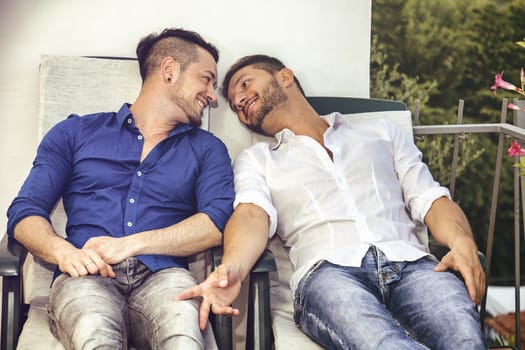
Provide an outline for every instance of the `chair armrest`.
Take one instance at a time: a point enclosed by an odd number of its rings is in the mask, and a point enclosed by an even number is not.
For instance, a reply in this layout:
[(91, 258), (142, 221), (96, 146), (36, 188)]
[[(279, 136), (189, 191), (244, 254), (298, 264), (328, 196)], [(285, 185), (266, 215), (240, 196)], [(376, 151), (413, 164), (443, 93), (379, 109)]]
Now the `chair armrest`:
[(23, 312), (24, 308), (23, 303), (22, 268), (28, 251), (19, 243), (5, 234), (0, 244), (0, 274), (2, 277), (2, 308), (1, 331), (1, 337), (0, 346), (1, 350), (15, 349), (17, 344), (19, 335), (24, 321)]
[[(231, 317), (227, 316), (219, 315), (215, 315), (210, 313), (210, 322), (211, 322), (218, 348), (221, 350), (229, 350), (233, 349), (233, 336), (232, 329), (233, 331), (232, 321)], [(214, 270), (220, 265), (222, 256), (222, 246), (212, 248), (212, 270)]]
[[(271, 349), (273, 342), (273, 336), (271, 328), (270, 311), (270, 295), (269, 272), (277, 270), (274, 255), (270, 250), (266, 249), (251, 270), (250, 275), (248, 303), (247, 322), (246, 349)], [(222, 247), (215, 247), (213, 250), (213, 269), (217, 268), (221, 262), (222, 254)], [(230, 322), (230, 335), (231, 333), (231, 318), (223, 316), (215, 316), (216, 319), (227, 318), (227, 320), (219, 320), (219, 324), (222, 323)], [(219, 349), (222, 349), (219, 343)], [(227, 333), (226, 328), (223, 329)]]
[(253, 267), (250, 274), (250, 278), (248, 302), (247, 325), (246, 349), (272, 349), (274, 340), (271, 324), (270, 297), (270, 291), (269, 272), (277, 271), (274, 255), (269, 249), (266, 249)]
[(2, 239), (0, 243), (0, 276), (17, 276), (19, 275), (24, 262), (27, 255), (27, 251), (25, 247), (17, 241), (13, 239), (8, 237), (7, 232)]

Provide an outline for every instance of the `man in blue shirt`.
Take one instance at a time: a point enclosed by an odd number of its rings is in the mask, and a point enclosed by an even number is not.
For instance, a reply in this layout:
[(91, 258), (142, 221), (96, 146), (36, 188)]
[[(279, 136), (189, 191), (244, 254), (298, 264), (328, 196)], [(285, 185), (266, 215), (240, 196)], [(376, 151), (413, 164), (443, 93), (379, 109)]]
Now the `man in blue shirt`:
[[(117, 113), (98, 113), (84, 116), (72, 115), (52, 128), (41, 142), (31, 172), (8, 210), (8, 234), (23, 244), (35, 255), (57, 266), (57, 275), (51, 289), (49, 311), (51, 330), (66, 348), (98, 348), (127, 349), (128, 337), (136, 348), (169, 349), (203, 349), (208, 338), (198, 327), (198, 302), (173, 301), (173, 295), (195, 284), (195, 280), (187, 269), (186, 257), (220, 244), (224, 226), (231, 213), (234, 194), (231, 164), (226, 147), (218, 138), (199, 128), (203, 109), (216, 100), (215, 88), (217, 79), (218, 50), (196, 33), (180, 29), (166, 29), (159, 34), (151, 34), (143, 38), (137, 46), (137, 55), (143, 84), (139, 96), (132, 105), (125, 103)], [(49, 215), (59, 198), (62, 198), (68, 219), (65, 239), (57, 235), (51, 224)]]

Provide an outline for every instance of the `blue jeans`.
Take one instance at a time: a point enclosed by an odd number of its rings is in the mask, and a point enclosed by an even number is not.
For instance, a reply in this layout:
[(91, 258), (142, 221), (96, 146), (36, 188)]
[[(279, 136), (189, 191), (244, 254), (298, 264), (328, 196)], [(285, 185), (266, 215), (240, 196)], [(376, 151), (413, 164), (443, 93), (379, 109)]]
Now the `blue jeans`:
[(113, 267), (116, 278), (104, 278), (97, 274), (78, 278), (73, 278), (66, 274), (59, 275), (52, 286), (48, 311), (51, 331), (67, 349), (128, 349), (128, 337), (137, 349), (204, 349), (203, 335), (198, 327), (198, 300), (175, 301), (174, 297), (177, 293), (195, 285), (195, 280), (189, 271), (179, 268), (164, 269), (153, 273), (136, 258), (129, 258)]
[(332, 264), (326, 261), (319, 261), (301, 280), (295, 293), (294, 304), (294, 318), (297, 325), (307, 334), (328, 349), (396, 349), (430, 349), (434, 350), (467, 349), (488, 349), (480, 326), (478, 313), (471, 301), (462, 281), (451, 272), (433, 272), (437, 263), (433, 257), (426, 257), (413, 262), (390, 262), (380, 250), (372, 246), (363, 259), (361, 267), (347, 267)]

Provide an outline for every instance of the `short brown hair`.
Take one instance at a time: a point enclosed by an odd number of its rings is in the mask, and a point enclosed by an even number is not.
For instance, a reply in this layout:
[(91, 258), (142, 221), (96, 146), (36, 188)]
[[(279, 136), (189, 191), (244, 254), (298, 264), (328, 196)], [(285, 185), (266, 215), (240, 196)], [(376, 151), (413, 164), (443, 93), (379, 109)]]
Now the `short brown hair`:
[[(241, 58), (232, 65), (227, 72), (224, 77), (222, 84), (221, 93), (223, 97), (227, 100), (228, 98), (228, 90), (230, 81), (233, 75), (238, 71), (243, 68), (247, 66), (253, 66), (253, 68), (265, 70), (271, 74), (274, 74), (286, 67), (278, 58), (265, 55), (259, 54), (255, 55), (245, 56)], [(300, 84), (298, 79), (294, 76), (294, 80), (299, 89), (304, 96), (305, 94)]]
[(156, 68), (165, 57), (171, 56), (180, 64), (183, 71), (188, 67), (191, 62), (195, 62), (198, 58), (196, 46), (201, 47), (211, 54), (216, 62), (218, 62), (219, 56), (219, 52), (217, 48), (210, 43), (205, 41), (198, 33), (180, 28), (166, 28), (159, 34), (152, 33), (141, 39), (137, 46), (136, 51), (142, 82)]

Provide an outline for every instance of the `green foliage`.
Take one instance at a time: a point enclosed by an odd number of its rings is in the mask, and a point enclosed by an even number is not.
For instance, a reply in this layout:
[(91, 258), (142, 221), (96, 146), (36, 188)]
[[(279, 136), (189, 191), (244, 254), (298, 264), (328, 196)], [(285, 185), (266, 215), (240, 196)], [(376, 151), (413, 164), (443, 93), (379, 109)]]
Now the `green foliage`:
[(379, 43), (376, 36), (373, 35), (371, 49), (371, 95), (375, 97), (389, 99), (395, 99), (405, 102), (410, 109), (414, 109), (418, 99), (422, 105), (426, 104), (431, 94), (436, 91), (437, 85), (437, 80), (421, 83), (418, 76), (410, 77), (406, 74), (398, 71), (399, 63), (394, 63), (391, 67), (388, 61), (388, 55), (383, 44)]
[[(437, 181), (444, 186), (450, 185), (451, 181), (451, 167), (453, 155), (454, 140), (454, 136), (450, 135), (429, 135), (416, 143), (424, 155), (424, 160), (432, 170), (432, 174)], [(480, 157), (484, 152), (484, 148), (480, 148), (477, 135), (459, 135), (459, 153), (455, 177), (461, 176), (469, 167), (471, 162)]]
[[(506, 80), (519, 83), (519, 69), (525, 65), (525, 51), (520, 48), (518, 42), (524, 42), (523, 18), (525, 18), (525, 0), (473, 0), (467, 1), (445, 0), (424, 1), (418, 0), (373, 0), (372, 7), (371, 96), (375, 97), (404, 100), (413, 112), (415, 100), (421, 100), (420, 124), (454, 124), (458, 99), (465, 99), (463, 122), (488, 123), (499, 122), (503, 96), (511, 100), (517, 96), (507, 91), (498, 91), (496, 97), (490, 89), (496, 73), (504, 71)], [(460, 203), (469, 218), (479, 246), (483, 251), (486, 245), (490, 204), (493, 182), (498, 138), (494, 135), (469, 135), (461, 144), (458, 176), (456, 180), (455, 200)], [(496, 232), (491, 268), (491, 283), (512, 283), (513, 277), (513, 240), (514, 224), (513, 175), (513, 159), (504, 156), (501, 175), (500, 194), (497, 205)], [(450, 164), (452, 140), (449, 136), (427, 136), (417, 142), (434, 176), (444, 184), (449, 184), (447, 164)], [(525, 271), (525, 250), (522, 243), (521, 271)], [(510, 145), (510, 140), (506, 140), (505, 146)]]

